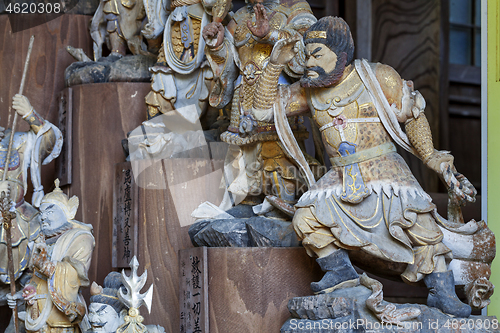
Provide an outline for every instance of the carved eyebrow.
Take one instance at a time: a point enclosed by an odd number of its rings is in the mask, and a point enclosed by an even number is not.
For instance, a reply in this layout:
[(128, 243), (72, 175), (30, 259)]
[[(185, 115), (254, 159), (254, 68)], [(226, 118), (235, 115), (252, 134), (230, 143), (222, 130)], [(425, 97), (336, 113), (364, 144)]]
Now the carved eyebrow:
[(317, 47), (313, 52), (312, 50), (311, 55), (313, 55), (322, 50), (322, 47)]
[(52, 204), (48, 206), (47, 209), (50, 209), (54, 207), (54, 204)]
[(103, 305), (96, 311), (98, 312), (102, 312), (104, 309), (105, 311), (106, 305)]

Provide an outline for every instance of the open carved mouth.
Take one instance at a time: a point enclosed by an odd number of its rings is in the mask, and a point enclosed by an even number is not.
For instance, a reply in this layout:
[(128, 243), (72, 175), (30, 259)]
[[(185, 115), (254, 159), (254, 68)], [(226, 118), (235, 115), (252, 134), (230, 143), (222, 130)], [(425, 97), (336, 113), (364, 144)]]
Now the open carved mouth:
[(102, 327), (104, 327), (106, 323), (101, 323), (91, 322), (91, 325), (94, 330), (100, 330), (104, 328)]
[(315, 78), (319, 76), (318, 72), (309, 70), (307, 73), (307, 76), (310, 78)]

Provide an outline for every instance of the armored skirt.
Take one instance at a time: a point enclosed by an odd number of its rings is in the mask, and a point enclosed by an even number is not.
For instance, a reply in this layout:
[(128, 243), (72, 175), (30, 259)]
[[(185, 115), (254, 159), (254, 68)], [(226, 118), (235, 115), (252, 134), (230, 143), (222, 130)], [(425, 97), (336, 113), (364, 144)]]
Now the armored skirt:
[(320, 249), (332, 243), (341, 248), (349, 250), (361, 250), (375, 257), (388, 261), (408, 264), (401, 277), (411, 282), (418, 281), (423, 275), (433, 272), (437, 256), (442, 255), (451, 256), (451, 251), (442, 243), (443, 235), (435, 220), (441, 219), (429, 195), (425, 193), (414, 177), (401, 156), (395, 152), (390, 153), (359, 163), (359, 170), (368, 194), (360, 203), (347, 202), (342, 199), (348, 191), (343, 180), (346, 167), (335, 166), (304, 194), (296, 205), (297, 211), (293, 221), (295, 230), (309, 254), (315, 254), (310, 247)]

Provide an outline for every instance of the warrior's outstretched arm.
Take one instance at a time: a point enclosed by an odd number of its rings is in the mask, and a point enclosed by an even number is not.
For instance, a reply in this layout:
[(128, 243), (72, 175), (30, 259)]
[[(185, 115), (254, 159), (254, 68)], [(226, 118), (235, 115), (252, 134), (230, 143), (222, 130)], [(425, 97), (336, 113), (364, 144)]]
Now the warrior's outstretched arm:
[[(293, 37), (279, 41), (274, 48), (269, 61), (257, 83), (257, 87), (255, 91), (253, 110), (254, 115), (257, 120), (264, 121), (268, 121), (272, 120), (273, 112), (272, 108), (275, 103), (281, 102), (277, 100), (278, 94), (278, 83), (280, 75), (286, 64), (292, 59), (295, 54), (294, 47), (298, 37)], [(309, 111), (305, 90), (301, 87), (299, 81), (289, 86), (285, 86), (280, 89), (280, 94), (286, 102), (285, 107), (286, 116), (290, 116), (304, 114)]]
[[(418, 156), (424, 163), (428, 167), (433, 170), (440, 176), (447, 186), (450, 192), (456, 196), (459, 202), (467, 200), (471, 202), (475, 202), (476, 191), (470, 182), (462, 175), (458, 173), (453, 163), (454, 158), (448, 151), (438, 151), (434, 147), (431, 130), (427, 119), (424, 113), (426, 104), (424, 99), (420, 92), (413, 89), (413, 82), (402, 80), (397, 72), (389, 66), (379, 64), (376, 71), (376, 75), (396, 117), (400, 123), (404, 123), (405, 131), (409, 141), (416, 151)], [(391, 85), (385, 84), (391, 82), (396, 83)]]

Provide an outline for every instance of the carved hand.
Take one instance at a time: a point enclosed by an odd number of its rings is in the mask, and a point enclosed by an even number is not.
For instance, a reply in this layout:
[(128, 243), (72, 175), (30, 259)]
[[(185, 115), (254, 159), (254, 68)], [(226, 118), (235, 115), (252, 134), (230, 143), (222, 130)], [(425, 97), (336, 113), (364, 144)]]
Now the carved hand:
[(448, 191), (454, 195), (456, 202), (463, 204), (468, 201), (469, 202), (476, 202), (476, 197), (477, 191), (468, 179), (462, 174), (458, 173), (452, 162), (442, 162), (440, 166), (442, 176), (448, 188)]
[(224, 28), (222, 24), (218, 22), (213, 22), (206, 25), (203, 30), (202, 35), (207, 45), (211, 48), (216, 48), (223, 44), (224, 38)]
[(37, 268), (41, 271), (43, 272), (50, 261), (48, 259), (47, 245), (44, 242), (42, 243), (35, 243), (31, 257), (31, 264), (32, 266)]
[(14, 309), (17, 305), (18, 302), (17, 301), (22, 299), (23, 298), (22, 293), (20, 290), (19, 292), (17, 292), (13, 295), (12, 296), (9, 292), (6, 296), (7, 300), (7, 303), (10, 309)]
[(24, 116), (30, 112), (33, 108), (30, 103), (27, 97), (24, 96), (19, 94), (17, 94), (13, 97), (12, 106), (15, 110), (20, 116)]
[(260, 3), (254, 6), (255, 16), (256, 21), (254, 25), (251, 20), (247, 20), (247, 26), (254, 36), (261, 38), (265, 37), (269, 33), (271, 28), (269, 23), (271, 19), (274, 15), (274, 13), (268, 18), (265, 7)]
[(32, 305), (33, 304), (35, 300), (33, 299), (36, 294), (36, 287), (33, 285), (29, 284), (27, 285), (26, 285), (22, 291), (22, 296), (26, 302), (30, 305)]
[(296, 43), (300, 40), (300, 36), (296, 35), (286, 39), (283, 39), (277, 42), (274, 47), (270, 57), (270, 63), (277, 65), (284, 65), (291, 61), (295, 57), (297, 50), (295, 47)]
[(80, 303), (75, 302), (71, 302), (65, 311), (65, 314), (72, 323), (76, 321), (80, 321), (83, 317), (86, 311), (85, 307)]

